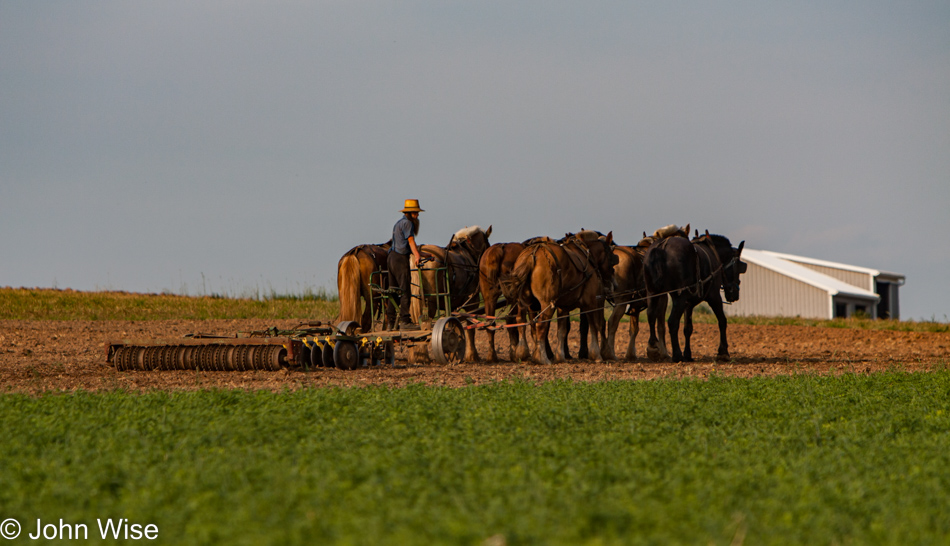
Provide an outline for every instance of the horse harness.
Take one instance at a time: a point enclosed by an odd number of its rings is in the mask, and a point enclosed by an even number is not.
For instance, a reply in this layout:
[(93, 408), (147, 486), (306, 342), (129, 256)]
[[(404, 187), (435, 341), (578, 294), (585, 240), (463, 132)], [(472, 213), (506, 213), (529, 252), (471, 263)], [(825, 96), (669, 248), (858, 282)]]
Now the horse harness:
[[(692, 295), (698, 299), (703, 299), (706, 295), (711, 287), (711, 283), (715, 277), (722, 270), (722, 264), (715, 249), (711, 245), (708, 238), (704, 237), (699, 240), (691, 243), (697, 256), (696, 273), (697, 284), (695, 285), (696, 291)], [(709, 275), (704, 278), (701, 271), (703, 255), (709, 262), (711, 271)], [(720, 265), (712, 271), (712, 264), (714, 259)], [(705, 246), (704, 250), (700, 250), (699, 244)]]
[[(468, 293), (473, 282), (477, 282), (478, 261), (475, 258), (475, 249), (472, 248), (467, 238), (456, 241), (453, 237), (448, 246), (444, 248), (438, 247), (442, 252), (442, 256), (437, 256), (446, 267), (449, 279), (450, 289), (456, 278), (456, 274), (455, 269), (461, 269), (465, 271), (474, 271), (477, 273), (467, 275), (464, 285), (460, 288), (459, 293), (462, 294)], [(447, 258), (453, 242), (457, 244), (459, 254), (467, 254), (469, 259), (475, 263), (475, 265), (461, 264), (456, 264)], [(461, 308), (468, 304), (477, 293), (477, 291), (472, 291), (466, 301), (457, 307)]]
[[(747, 269), (746, 264), (740, 260), (740, 255), (734, 255), (727, 263), (723, 264), (719, 256), (718, 252), (710, 241), (709, 236), (703, 237), (694, 244), (694, 248), (699, 252), (696, 244), (704, 244), (706, 248), (707, 256), (711, 254), (719, 264), (717, 268), (711, 272), (709, 276), (702, 280), (699, 274), (699, 265), (697, 262), (697, 278), (699, 278), (700, 290), (700, 294), (705, 294), (708, 289), (702, 289), (702, 283), (712, 280), (718, 274), (728, 271), (732, 268), (737, 268), (737, 274), (729, 276), (738, 279), (738, 274), (744, 273)], [(726, 288), (726, 281), (724, 277), (720, 277), (720, 285)]]
[[(608, 285), (604, 280), (598, 267), (593, 262), (589, 248), (586, 243), (575, 234), (570, 236), (558, 244), (562, 247), (574, 266), (582, 273), (583, 279), (577, 284), (566, 291), (571, 292), (582, 286), (595, 274), (601, 282), (601, 286), (605, 288), (605, 293)], [(574, 247), (578, 249), (583, 253), (586, 260), (581, 261), (579, 257), (566, 246), (571, 243), (574, 243)], [(612, 253), (609, 259), (613, 258)], [(560, 274), (560, 267), (557, 274)], [(590, 270), (593, 269), (593, 274)]]
[[(723, 268), (722, 264), (715, 249), (711, 247), (710, 240), (705, 236), (690, 242), (692, 247), (696, 255), (695, 283), (686, 287), (673, 290), (674, 293), (685, 291), (697, 299), (703, 299), (709, 288), (705, 285), (715, 278), (715, 277)], [(712, 263), (714, 257), (719, 266), (712, 270), (708, 276), (704, 277), (702, 273), (702, 257), (704, 256)], [(674, 237), (667, 237), (653, 244), (653, 246), (665, 249), (667, 243)], [(705, 250), (700, 250), (699, 245), (703, 245)]]

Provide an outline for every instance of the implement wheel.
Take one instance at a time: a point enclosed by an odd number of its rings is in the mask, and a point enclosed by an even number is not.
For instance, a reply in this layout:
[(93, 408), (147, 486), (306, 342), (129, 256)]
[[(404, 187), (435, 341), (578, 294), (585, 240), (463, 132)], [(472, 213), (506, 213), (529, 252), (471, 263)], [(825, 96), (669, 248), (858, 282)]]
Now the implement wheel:
[(311, 347), (310, 358), (310, 365), (315, 368), (324, 366), (323, 355), (323, 344), (315, 344)]
[(359, 364), (360, 360), (359, 351), (355, 342), (344, 340), (340, 340), (336, 342), (333, 352), (334, 362), (338, 369), (349, 370), (355, 369)]
[(323, 347), (322, 352), (322, 356), (323, 366), (329, 368), (335, 367), (334, 356), (334, 347), (330, 343), (326, 343)]
[(434, 360), (440, 364), (454, 364), (459, 363), (464, 355), (466, 344), (464, 329), (461, 322), (456, 317), (443, 317), (436, 322), (433, 328), (431, 345)]

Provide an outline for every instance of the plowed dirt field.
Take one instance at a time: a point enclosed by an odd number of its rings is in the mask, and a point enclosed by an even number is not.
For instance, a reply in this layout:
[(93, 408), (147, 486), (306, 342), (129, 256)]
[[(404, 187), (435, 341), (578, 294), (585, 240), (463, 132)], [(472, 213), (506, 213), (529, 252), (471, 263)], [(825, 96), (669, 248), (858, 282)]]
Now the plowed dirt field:
[[(320, 368), (313, 371), (283, 370), (276, 372), (141, 371), (119, 372), (107, 364), (104, 345), (107, 340), (175, 338), (196, 332), (231, 335), (237, 332), (271, 327), (292, 328), (297, 321), (222, 320), (200, 321), (28, 321), (0, 320), (0, 392), (28, 392), (117, 389), (133, 390), (223, 388), (282, 390), (313, 386), (405, 385), (419, 383), (457, 387), (515, 378), (539, 381), (568, 378), (578, 381), (617, 379), (645, 380), (666, 377), (748, 376), (811, 373), (871, 373), (888, 369), (923, 371), (946, 368), (950, 362), (950, 333), (928, 333), (821, 327), (729, 325), (731, 362), (719, 363), (714, 358), (719, 336), (715, 325), (697, 324), (693, 339), (693, 354), (697, 361), (689, 364), (654, 363), (644, 359), (647, 329), (643, 327), (637, 340), (637, 360), (605, 362), (577, 360), (549, 366), (518, 362), (467, 363), (451, 366), (409, 365), (403, 360), (397, 361), (397, 367), (367, 368), (350, 371)], [(625, 324), (618, 333), (617, 353), (624, 354), (628, 338)], [(487, 335), (480, 331), (476, 342), (482, 355), (487, 353)], [(497, 336), (500, 357), (507, 358), (507, 340)], [(578, 341), (576, 323), (569, 342), (575, 355)]]

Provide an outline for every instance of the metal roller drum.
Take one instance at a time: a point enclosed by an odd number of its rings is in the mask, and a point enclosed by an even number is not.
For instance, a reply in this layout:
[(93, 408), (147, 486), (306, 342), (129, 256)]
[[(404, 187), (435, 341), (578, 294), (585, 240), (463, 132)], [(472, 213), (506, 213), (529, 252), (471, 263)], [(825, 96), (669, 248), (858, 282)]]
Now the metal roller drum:
[[(329, 343), (317, 341), (315, 337), (271, 336), (261, 332), (245, 337), (234, 337), (194, 336), (179, 342), (171, 341), (138, 342), (126, 340), (106, 343), (107, 361), (121, 371), (162, 371), (185, 370), (220, 371), (276, 371), (286, 367), (296, 366), (305, 368), (314, 363), (324, 364)], [(318, 330), (307, 330), (308, 334), (329, 335), (325, 328)]]

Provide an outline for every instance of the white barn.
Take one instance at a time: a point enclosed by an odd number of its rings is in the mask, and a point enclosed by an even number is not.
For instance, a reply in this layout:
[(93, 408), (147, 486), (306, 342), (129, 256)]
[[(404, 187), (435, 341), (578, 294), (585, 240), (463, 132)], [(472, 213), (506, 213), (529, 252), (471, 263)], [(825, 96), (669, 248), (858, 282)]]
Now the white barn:
[(724, 307), (728, 316), (780, 316), (825, 319), (849, 317), (859, 312), (873, 318), (899, 318), (899, 303), (898, 290), (906, 278), (900, 274), (787, 254), (745, 248), (742, 253), (742, 260), (748, 264), (748, 270), (741, 278), (740, 300)]

